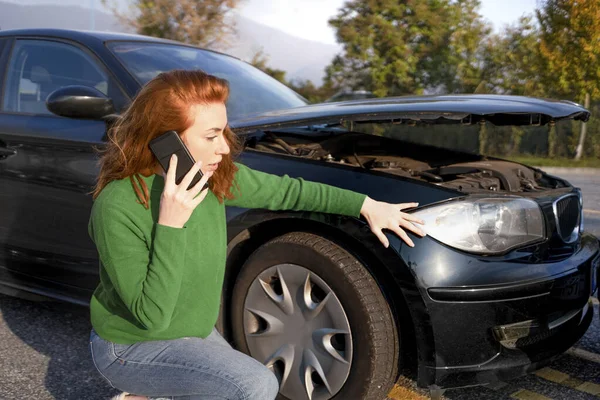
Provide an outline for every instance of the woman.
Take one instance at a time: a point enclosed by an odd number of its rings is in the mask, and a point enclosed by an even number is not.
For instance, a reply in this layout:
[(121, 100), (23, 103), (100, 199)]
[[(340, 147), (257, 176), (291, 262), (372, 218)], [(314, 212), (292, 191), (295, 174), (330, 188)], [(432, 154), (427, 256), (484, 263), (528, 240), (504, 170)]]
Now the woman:
[[(388, 242), (381, 229), (391, 229), (410, 245), (414, 245), (400, 225), (418, 234), (424, 235), (412, 222), (423, 223), (400, 210), (417, 204), (392, 204), (377, 202), (363, 195), (331, 186), (254, 171), (233, 161), (241, 149), (236, 137), (228, 127), (225, 104), (229, 93), (227, 81), (198, 71), (178, 71), (160, 74), (144, 86), (131, 105), (109, 132), (110, 141), (102, 157), (99, 178), (93, 194), (94, 202), (89, 223), (89, 232), (98, 250), (100, 261), (100, 283), (93, 295), (90, 306), (92, 327), (90, 347), (95, 367), (112, 386), (124, 391), (118, 398), (131, 400), (144, 399), (150, 396), (178, 399), (274, 399), (278, 391), (278, 382), (273, 373), (258, 361), (230, 347), (214, 328), (218, 315), (226, 256), (226, 205), (253, 208), (311, 210), (366, 218), (372, 230), (387, 248)], [(171, 159), (165, 174), (147, 146), (152, 139), (169, 130), (177, 131), (195, 160), (199, 160), (179, 184), (175, 183), (176, 156)], [(205, 174), (193, 188), (186, 189), (199, 169)], [(208, 181), (208, 189), (201, 189)]]

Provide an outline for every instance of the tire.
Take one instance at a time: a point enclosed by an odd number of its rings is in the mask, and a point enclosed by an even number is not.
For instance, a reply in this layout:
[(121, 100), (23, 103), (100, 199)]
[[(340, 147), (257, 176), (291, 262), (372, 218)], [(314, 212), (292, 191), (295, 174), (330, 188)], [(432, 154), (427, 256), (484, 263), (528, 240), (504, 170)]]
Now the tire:
[(259, 247), (244, 264), (233, 288), (231, 307), (232, 337), (236, 348), (252, 356), (269, 367), (282, 383), (278, 399), (301, 400), (308, 399), (317, 400), (333, 398), (375, 400), (385, 399), (397, 376), (399, 349), (399, 339), (391, 310), (375, 280), (363, 265), (348, 252), (331, 241), (310, 233), (292, 232), (276, 238)]

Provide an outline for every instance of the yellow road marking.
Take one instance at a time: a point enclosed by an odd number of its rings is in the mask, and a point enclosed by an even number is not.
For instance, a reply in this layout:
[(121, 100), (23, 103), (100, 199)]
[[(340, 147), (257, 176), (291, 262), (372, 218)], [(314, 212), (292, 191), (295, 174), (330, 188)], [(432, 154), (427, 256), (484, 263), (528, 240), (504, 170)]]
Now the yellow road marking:
[(585, 209), (583, 210), (584, 214), (600, 215), (600, 211), (596, 210)]
[[(576, 390), (594, 395), (600, 395), (600, 385), (590, 382), (585, 382), (579, 379), (571, 377), (569, 375), (547, 367), (534, 372), (534, 374), (544, 379)], [(528, 397), (513, 397), (520, 399), (531, 399)], [(581, 351), (580, 349), (572, 348), (569, 350), (577, 350)], [(533, 400), (539, 399), (537, 398), (530, 398)], [(516, 396), (520, 391), (515, 393)]]
[(535, 392), (530, 391), (528, 390), (522, 389), (509, 396), (512, 398), (520, 400), (551, 400), (551, 399)]
[(577, 387), (576, 388), (577, 390), (595, 395), (599, 395), (600, 393), (600, 385), (590, 382), (584, 382), (584, 383)]
[(576, 378), (570, 377), (570, 378), (562, 382), (562, 385), (575, 389), (585, 383), (585, 382), (581, 380)]
[(549, 381), (561, 384), (562, 383), (570, 378), (569, 375), (558, 371), (551, 368), (546, 367), (534, 372), (534, 374), (540, 377)]

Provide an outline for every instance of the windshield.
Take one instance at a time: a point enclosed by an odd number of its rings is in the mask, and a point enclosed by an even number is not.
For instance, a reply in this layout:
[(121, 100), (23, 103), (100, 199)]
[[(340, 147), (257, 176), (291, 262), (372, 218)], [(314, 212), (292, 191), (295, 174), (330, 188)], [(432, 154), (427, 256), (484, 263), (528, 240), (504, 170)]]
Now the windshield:
[(177, 69), (184, 69), (189, 70), (198, 69), (227, 80), (230, 86), (230, 95), (227, 105), (228, 118), (233, 119), (245, 114), (257, 113), (306, 105), (306, 101), (294, 91), (258, 69), (240, 60), (224, 55), (192, 47), (158, 43), (142, 42), (109, 42), (108, 47), (138, 81), (142, 86), (161, 72)]

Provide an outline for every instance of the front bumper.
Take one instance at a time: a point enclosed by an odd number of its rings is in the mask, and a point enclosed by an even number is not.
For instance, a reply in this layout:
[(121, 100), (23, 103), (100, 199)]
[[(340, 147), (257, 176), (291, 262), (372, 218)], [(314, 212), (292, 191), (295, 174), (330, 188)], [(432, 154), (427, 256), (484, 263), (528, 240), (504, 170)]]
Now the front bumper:
[(513, 349), (503, 347), (489, 360), (481, 364), (456, 366), (439, 366), (434, 368), (435, 385), (441, 388), (453, 388), (477, 385), (483, 385), (513, 379), (534, 371), (549, 363), (557, 356), (565, 352), (585, 334), (593, 318), (593, 307), (590, 299), (585, 307), (578, 311), (575, 316), (566, 323), (545, 333), (523, 338), (523, 344)]
[[(549, 274), (544, 278), (539, 276), (540, 266), (531, 265), (530, 271), (538, 273), (535, 279), (527, 279), (527, 265), (512, 266), (523, 270), (522, 279), (510, 282), (446, 287), (427, 287), (425, 303), (429, 314), (434, 343), (434, 361), (419, 366), (419, 387), (452, 388), (488, 384), (517, 377), (539, 368), (567, 350), (585, 334), (593, 318), (593, 309), (590, 298), (597, 285), (600, 256), (598, 240), (590, 235), (584, 235), (579, 250), (566, 260), (546, 265)], [(496, 267), (491, 263), (484, 266), (491, 271)]]

